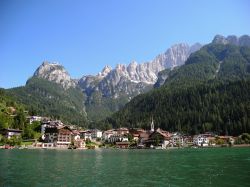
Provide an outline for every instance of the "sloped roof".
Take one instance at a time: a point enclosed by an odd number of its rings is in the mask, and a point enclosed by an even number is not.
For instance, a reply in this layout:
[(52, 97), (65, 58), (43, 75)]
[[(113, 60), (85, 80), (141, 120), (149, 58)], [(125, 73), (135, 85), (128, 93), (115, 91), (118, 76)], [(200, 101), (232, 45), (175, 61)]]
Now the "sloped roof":
[(151, 133), (145, 132), (141, 133), (140, 132), (139, 138), (149, 138), (150, 134)]

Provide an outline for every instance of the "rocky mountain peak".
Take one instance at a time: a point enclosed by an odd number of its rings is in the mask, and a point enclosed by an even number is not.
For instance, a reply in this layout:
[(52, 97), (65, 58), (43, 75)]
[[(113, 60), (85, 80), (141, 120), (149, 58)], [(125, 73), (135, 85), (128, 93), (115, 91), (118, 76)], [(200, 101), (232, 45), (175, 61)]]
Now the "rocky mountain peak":
[(98, 76), (101, 77), (105, 77), (111, 72), (112, 68), (110, 66), (106, 65), (102, 70), (99, 74), (98, 72)]
[(213, 40), (212, 43), (219, 44), (228, 44), (229, 43), (225, 37), (221, 35), (216, 35)]
[(189, 51), (190, 54), (199, 50), (202, 46), (202, 44), (198, 43), (193, 44), (190, 48)]
[(248, 35), (244, 35), (240, 37), (239, 36), (238, 42), (240, 46), (245, 46), (250, 47), (250, 36)]
[(116, 68), (115, 69), (119, 71), (125, 71), (126, 67), (125, 65), (121, 64), (117, 64)]
[(230, 35), (226, 37), (225, 37), (221, 35), (216, 35), (213, 40), (212, 43), (217, 44), (230, 44), (240, 46), (245, 46), (250, 47), (250, 36), (246, 35), (245, 35), (238, 37), (234, 35)]
[(191, 46), (185, 43), (180, 43), (172, 46), (164, 53), (159, 55), (153, 60), (152, 65), (153, 63), (156, 68), (157, 66), (155, 73), (157, 74), (161, 71), (165, 69), (171, 69), (177, 66), (183, 65), (191, 53), (192, 53), (200, 49), (202, 46), (201, 44), (197, 43)]
[(58, 63), (51, 63), (47, 61), (45, 61), (38, 67), (33, 76), (41, 78), (60, 84), (66, 89), (71, 88), (69, 87), (74, 87), (76, 86), (74, 81), (71, 78), (69, 74), (65, 69), (63, 66)]

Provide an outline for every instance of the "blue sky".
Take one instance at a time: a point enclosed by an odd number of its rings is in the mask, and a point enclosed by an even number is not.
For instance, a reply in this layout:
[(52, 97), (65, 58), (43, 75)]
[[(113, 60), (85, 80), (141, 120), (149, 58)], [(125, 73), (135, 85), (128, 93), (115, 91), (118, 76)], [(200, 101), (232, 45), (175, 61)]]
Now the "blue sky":
[(250, 1), (245, 0), (135, 0), (34, 0), (0, 0), (0, 87), (9, 88), (24, 85), (26, 81), (43, 61), (58, 62), (64, 66), (73, 78), (79, 78), (84, 75), (91, 74), (97, 74), (106, 64), (114, 67), (119, 63), (127, 64), (133, 60), (140, 62), (151, 60), (158, 54), (163, 52), (173, 44), (181, 42), (192, 44), (196, 42), (205, 43), (209, 43), (216, 34), (229, 35), (234, 34), (239, 36), (245, 34), (250, 34)]

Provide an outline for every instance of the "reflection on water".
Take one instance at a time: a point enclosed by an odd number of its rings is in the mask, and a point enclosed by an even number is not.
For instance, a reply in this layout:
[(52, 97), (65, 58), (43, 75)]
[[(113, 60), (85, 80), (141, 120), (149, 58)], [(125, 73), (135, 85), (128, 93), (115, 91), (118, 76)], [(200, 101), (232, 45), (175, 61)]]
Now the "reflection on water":
[(103, 156), (102, 149), (97, 149), (95, 152), (96, 156), (95, 154), (95, 168), (94, 166), (95, 170), (99, 171), (97, 170), (101, 169), (102, 160)]
[(249, 148), (224, 148), (220, 149), (193, 149), (171, 150), (105, 150), (101, 149), (95, 150), (0, 150), (0, 186), (97, 186), (190, 186), (245, 186), (249, 185), (250, 166), (249, 158), (250, 152)]

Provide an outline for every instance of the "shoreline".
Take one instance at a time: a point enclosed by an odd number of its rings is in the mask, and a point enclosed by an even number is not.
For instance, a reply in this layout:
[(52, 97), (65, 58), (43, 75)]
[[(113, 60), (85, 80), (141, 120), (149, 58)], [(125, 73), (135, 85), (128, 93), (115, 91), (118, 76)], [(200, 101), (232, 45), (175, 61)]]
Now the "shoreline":
[(127, 149), (119, 148), (99, 148), (99, 147), (94, 149), (82, 148), (73, 149), (58, 147), (52, 147), (46, 148), (31, 146), (13, 147), (9, 148), (5, 148), (5, 146), (0, 146), (0, 149), (6, 149), (8, 150), (13, 149), (17, 150), (15, 149), (24, 150), (22, 149), (36, 150), (102, 150), (100, 149), (105, 150), (168, 150), (185, 149), (198, 149), (215, 148), (237, 148), (246, 147), (250, 147), (250, 144), (237, 144), (239, 145), (227, 146), (215, 146), (197, 147), (169, 147), (165, 149), (161, 149), (143, 148), (125, 148)]

